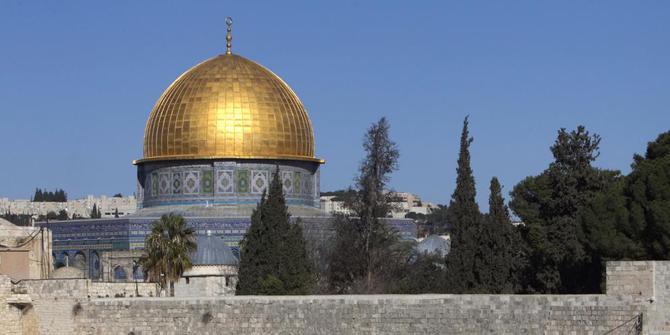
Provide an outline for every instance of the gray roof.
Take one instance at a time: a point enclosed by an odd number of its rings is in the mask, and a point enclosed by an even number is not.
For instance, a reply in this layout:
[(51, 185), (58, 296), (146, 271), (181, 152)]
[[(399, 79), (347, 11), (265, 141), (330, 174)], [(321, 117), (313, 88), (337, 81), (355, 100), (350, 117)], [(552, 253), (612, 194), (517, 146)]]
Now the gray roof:
[(229, 246), (226, 245), (223, 239), (219, 236), (209, 234), (205, 235), (197, 235), (197, 251), (191, 255), (193, 265), (238, 265), (239, 261)]
[(438, 235), (430, 235), (416, 245), (416, 251), (419, 253), (426, 253), (437, 254), (442, 256), (446, 256), (450, 250), (450, 241), (447, 239)]

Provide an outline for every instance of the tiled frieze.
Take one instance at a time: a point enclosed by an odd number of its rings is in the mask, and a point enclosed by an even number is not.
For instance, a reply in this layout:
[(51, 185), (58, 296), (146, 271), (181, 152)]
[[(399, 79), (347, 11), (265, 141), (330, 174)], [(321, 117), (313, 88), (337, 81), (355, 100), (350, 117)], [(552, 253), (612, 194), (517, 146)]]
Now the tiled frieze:
[(181, 194), (182, 192), (183, 181), (182, 180), (182, 173), (180, 172), (176, 172), (172, 173), (172, 193), (175, 194)]
[(232, 194), (234, 191), (233, 170), (216, 170), (216, 194)]
[(183, 192), (185, 194), (200, 194), (200, 171), (188, 171), (184, 173)]
[(300, 172), (296, 171), (294, 171), (294, 194), (301, 194), (302, 192), (302, 175)]
[(252, 193), (257, 194), (261, 194), (267, 189), (268, 185), (268, 177), (269, 171), (257, 170), (252, 170), (252, 183), (251, 185)]
[(294, 194), (293, 193), (294, 186), (293, 181), (293, 172), (289, 171), (281, 171), (281, 177), (283, 188), (283, 192), (288, 195)]
[[(144, 171), (144, 181), (140, 186), (143, 191), (142, 207), (148, 207), (164, 205), (199, 204), (247, 204), (257, 202), (263, 192), (267, 190), (277, 167), (276, 164), (237, 162), (226, 161), (207, 164), (181, 165), (169, 166), (159, 165)], [(302, 167), (290, 165), (280, 165), (279, 169), (280, 177), (288, 204), (315, 207), (319, 207), (318, 192), (319, 179), (318, 169), (314, 170)], [(150, 185), (147, 189), (144, 185)]]
[(212, 194), (213, 192), (214, 186), (213, 171), (211, 170), (204, 170), (202, 171), (201, 180), (201, 190), (202, 194)]
[(163, 173), (159, 173), (159, 195), (166, 195), (171, 193), (171, 175), (168, 171)]
[(250, 192), (249, 186), (250, 178), (250, 171), (246, 169), (239, 169), (235, 171), (235, 179), (236, 193), (241, 194), (246, 194)]

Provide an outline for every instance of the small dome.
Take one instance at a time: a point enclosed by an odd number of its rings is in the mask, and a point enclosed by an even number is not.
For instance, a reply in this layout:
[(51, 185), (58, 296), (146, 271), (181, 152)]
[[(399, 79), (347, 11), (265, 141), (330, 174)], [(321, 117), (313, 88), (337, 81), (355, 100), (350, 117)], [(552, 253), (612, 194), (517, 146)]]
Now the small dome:
[(442, 256), (446, 256), (450, 250), (450, 240), (445, 237), (437, 235), (430, 235), (416, 245), (416, 251), (419, 253), (423, 253), (434, 254)]
[(197, 235), (197, 251), (191, 255), (191, 259), (194, 266), (213, 265), (232, 265), (237, 266), (239, 262), (238, 258), (233, 253), (230, 247), (226, 245), (224, 241), (221, 237), (209, 234), (205, 235)]
[(184, 159), (290, 159), (320, 162), (314, 155), (314, 139), (312, 125), (302, 103), (290, 87), (280, 78), (268, 69), (246, 58), (232, 54), (224, 54), (205, 61), (188, 70), (176, 79), (165, 91), (159, 99), (150, 114), (144, 133), (144, 158), (136, 162)]

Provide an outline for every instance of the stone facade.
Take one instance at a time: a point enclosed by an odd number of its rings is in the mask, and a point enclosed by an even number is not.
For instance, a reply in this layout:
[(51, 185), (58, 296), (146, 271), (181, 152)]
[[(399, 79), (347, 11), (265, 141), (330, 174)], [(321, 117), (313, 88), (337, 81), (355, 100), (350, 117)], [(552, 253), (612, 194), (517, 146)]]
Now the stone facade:
[(24, 199), (18, 199), (14, 200), (6, 198), (0, 198), (0, 213), (26, 214), (34, 216), (45, 215), (49, 212), (53, 212), (57, 213), (62, 210), (66, 210), (71, 218), (74, 213), (80, 217), (90, 217), (94, 204), (99, 208), (103, 218), (113, 218), (118, 209), (119, 216), (123, 216), (134, 213), (137, 208), (137, 202), (134, 196), (119, 197), (95, 196), (90, 195), (82, 199), (70, 200), (66, 202), (34, 202)]
[[(403, 218), (409, 213), (413, 213), (427, 215), (431, 213), (431, 211), (438, 208), (438, 206), (432, 203), (426, 202), (422, 202), (419, 196), (415, 194), (406, 192), (392, 192), (393, 199), (391, 212), (389, 213), (390, 217), (398, 219)], [(343, 200), (340, 197), (332, 195), (322, 195), (320, 198), (320, 208), (325, 212), (332, 215), (337, 214), (342, 214), (349, 215), (354, 214), (345, 205)]]
[(53, 269), (52, 246), (52, 235), (50, 229), (35, 227), (24, 227), (16, 226), (7, 221), (0, 218), (0, 274), (8, 276), (14, 280), (29, 279), (48, 279)]
[(151, 297), (156, 295), (156, 285), (152, 283), (138, 283), (136, 287), (134, 283), (98, 283), (85, 279), (53, 280), (25, 280), (13, 285), (7, 277), (0, 276), (0, 333), (9, 335), (30, 334), (75, 334), (75, 320), (79, 313), (79, 307), (85, 300), (112, 297), (134, 297), (137, 290), (141, 296)]
[[(60, 281), (27, 281), (14, 286), (0, 276), (0, 300), (1, 305), (0, 324), (6, 334), (246, 334), (537, 334), (670, 334), (668, 315), (670, 308), (670, 262), (649, 262), (609, 262), (607, 269), (607, 294), (589, 295), (409, 295), (276, 296), (157, 298), (106, 298), (88, 297), (96, 283), (84, 280)], [(20, 300), (16, 295), (24, 295), (32, 299), (32, 308), (21, 307), (12, 301)]]
[[(138, 259), (144, 246), (144, 239), (150, 231), (153, 223), (159, 217), (142, 217), (131, 216), (114, 219), (74, 220), (45, 223), (40, 225), (53, 231), (53, 257), (58, 266), (64, 265), (67, 259), (68, 265), (82, 269), (88, 278), (107, 281), (115, 281), (113, 269), (119, 266), (125, 271), (128, 281), (132, 281), (133, 266), (132, 261)], [(250, 217), (190, 217), (185, 217), (190, 227), (194, 228), (197, 235), (204, 235), (209, 231), (216, 236), (220, 236), (236, 255), (239, 255), (239, 245), (251, 222)], [(321, 255), (326, 254), (334, 235), (331, 217), (307, 217), (292, 216), (293, 221), (301, 224), (308, 247), (308, 251), (316, 259), (322, 259)], [(416, 226), (411, 219), (384, 219), (389, 226), (398, 231), (402, 240), (413, 240), (416, 236)]]
[(237, 274), (233, 276), (212, 276), (190, 277), (182, 278), (175, 286), (175, 297), (200, 297), (205, 296), (209, 297), (234, 296), (237, 282)]

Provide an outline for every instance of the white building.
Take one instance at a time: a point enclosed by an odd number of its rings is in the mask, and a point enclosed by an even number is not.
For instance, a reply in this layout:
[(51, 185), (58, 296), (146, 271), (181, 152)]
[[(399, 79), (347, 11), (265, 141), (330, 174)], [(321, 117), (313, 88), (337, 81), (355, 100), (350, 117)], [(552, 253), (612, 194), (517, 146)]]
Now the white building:
[[(408, 213), (412, 212), (426, 215), (430, 213), (431, 209), (438, 207), (435, 204), (422, 202), (419, 196), (415, 194), (406, 192), (394, 192), (390, 195), (395, 198), (392, 204), (394, 208), (391, 213), (392, 218), (404, 218)], [(321, 205), (321, 209), (326, 212), (332, 214), (351, 214), (350, 210), (344, 206), (344, 202), (338, 199), (338, 196), (320, 196)]]
[(95, 197), (90, 195), (85, 198), (63, 202), (32, 202), (32, 200), (0, 198), (0, 214), (4, 214), (10, 212), (13, 214), (24, 214), (31, 215), (35, 218), (41, 215), (45, 215), (49, 212), (57, 213), (64, 209), (70, 218), (74, 213), (79, 217), (90, 217), (94, 204), (99, 209), (103, 218), (114, 218), (118, 210), (118, 216), (122, 216), (134, 213), (137, 208), (137, 201), (134, 196), (118, 197), (109, 197), (105, 196)]

